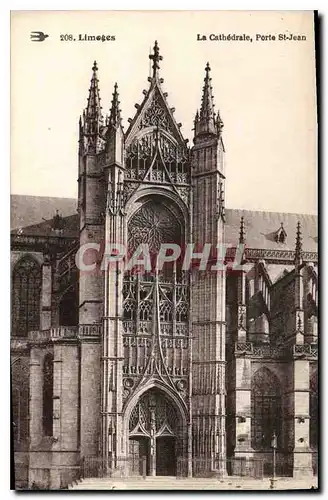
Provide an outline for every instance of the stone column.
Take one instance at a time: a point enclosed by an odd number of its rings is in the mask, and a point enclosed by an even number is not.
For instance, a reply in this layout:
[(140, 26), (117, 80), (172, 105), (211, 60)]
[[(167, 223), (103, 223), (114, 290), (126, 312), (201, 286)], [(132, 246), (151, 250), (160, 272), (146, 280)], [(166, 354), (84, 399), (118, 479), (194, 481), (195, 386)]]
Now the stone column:
[(235, 431), (236, 441), (234, 453), (235, 456), (250, 456), (253, 451), (251, 445), (251, 360), (245, 356), (241, 357), (237, 357), (235, 361), (236, 378), (235, 397)]
[(294, 368), (293, 372), (294, 380), (293, 395), (294, 417), (294, 425), (293, 462), (293, 477), (301, 477), (305, 475), (312, 475), (312, 455), (310, 451), (310, 389), (309, 384), (310, 376), (309, 369), (310, 371), (309, 361), (305, 359), (294, 359)]
[(44, 261), (42, 267), (42, 274), (41, 297), (41, 311), (40, 326), (41, 330), (48, 330), (51, 326), (51, 312), (52, 290), (52, 269), (49, 257), (49, 255), (44, 255)]
[(39, 350), (32, 347), (30, 353), (30, 387), (29, 416), (30, 438), (30, 449), (36, 447), (41, 440), (42, 436), (42, 384), (43, 380), (42, 373), (42, 367)]

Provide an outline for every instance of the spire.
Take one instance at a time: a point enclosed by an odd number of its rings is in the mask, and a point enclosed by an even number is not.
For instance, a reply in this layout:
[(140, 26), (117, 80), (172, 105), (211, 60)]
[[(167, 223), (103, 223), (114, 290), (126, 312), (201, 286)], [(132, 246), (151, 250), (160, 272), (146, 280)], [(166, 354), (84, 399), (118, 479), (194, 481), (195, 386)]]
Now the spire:
[(244, 218), (242, 215), (240, 222), (239, 240), (240, 245), (241, 244), (244, 244), (246, 240), (245, 231)]
[[(97, 75), (98, 68), (95, 60), (92, 69), (93, 73), (92, 76), (89, 91), (89, 95), (87, 103), (86, 114), (86, 119), (90, 121), (90, 124), (93, 120), (95, 122), (101, 118), (101, 111), (99, 91), (98, 85), (99, 81)], [(88, 132), (91, 133), (93, 132)]]
[(119, 96), (118, 91), (117, 92), (118, 86), (116, 82), (114, 86), (113, 98), (111, 102), (111, 106), (109, 120), (109, 124), (116, 128), (121, 125), (121, 119), (122, 121), (121, 115), (121, 111), (119, 108), (120, 101), (118, 100)]
[(214, 118), (214, 109), (212, 92), (211, 81), (212, 80), (209, 75), (211, 70), (209, 63), (207, 62), (205, 69), (205, 74), (203, 90), (202, 101), (200, 112), (200, 120), (209, 120)]
[(295, 262), (296, 264), (300, 265), (302, 261), (302, 240), (301, 225), (299, 221), (297, 224), (296, 236), (295, 255)]
[(90, 84), (88, 101), (86, 109), (84, 115), (84, 131), (86, 135), (96, 136), (99, 132), (99, 127), (102, 122), (101, 108), (100, 104), (99, 89), (98, 84), (99, 82), (97, 73), (98, 67), (96, 61), (94, 61), (92, 69), (92, 76)]
[(158, 74), (158, 71), (160, 67), (159, 65), (159, 61), (163, 60), (163, 58), (160, 54), (159, 56), (159, 48), (157, 40), (156, 39), (153, 49), (154, 53), (149, 55), (149, 59), (153, 61), (152, 67), (153, 71), (153, 78), (156, 78)]
[(202, 134), (217, 134), (217, 124), (215, 120), (213, 97), (212, 92), (211, 79), (209, 75), (211, 70), (209, 63), (207, 63), (205, 69), (205, 74), (203, 90), (202, 99), (199, 117), (199, 121), (195, 129), (195, 136)]

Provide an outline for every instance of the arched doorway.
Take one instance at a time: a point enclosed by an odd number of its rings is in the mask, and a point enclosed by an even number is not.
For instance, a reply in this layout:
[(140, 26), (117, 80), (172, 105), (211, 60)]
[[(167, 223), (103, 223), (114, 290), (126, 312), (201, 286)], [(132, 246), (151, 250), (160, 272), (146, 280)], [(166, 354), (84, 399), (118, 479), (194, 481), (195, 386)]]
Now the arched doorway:
[(177, 459), (181, 452), (183, 436), (183, 428), (180, 413), (172, 401), (160, 389), (154, 388), (146, 392), (139, 400), (131, 412), (129, 423), (129, 453), (135, 468), (140, 468), (141, 461), (144, 460), (147, 475), (168, 476), (172, 476), (176, 475)]

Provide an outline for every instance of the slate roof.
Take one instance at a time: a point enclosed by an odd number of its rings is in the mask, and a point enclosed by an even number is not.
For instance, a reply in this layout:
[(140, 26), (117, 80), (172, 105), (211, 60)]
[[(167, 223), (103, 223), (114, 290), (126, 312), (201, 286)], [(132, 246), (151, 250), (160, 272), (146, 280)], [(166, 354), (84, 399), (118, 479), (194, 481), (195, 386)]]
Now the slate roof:
[[(233, 209), (226, 209), (225, 240), (227, 244), (235, 245), (239, 237), (240, 220), (243, 215), (244, 221), (246, 241), (246, 246), (250, 248), (267, 249), (295, 250), (296, 228), (298, 220), (301, 224), (303, 250), (309, 252), (317, 252), (318, 240), (317, 215), (272, 212), (256, 211)], [(281, 226), (281, 222), (287, 235), (286, 239), (284, 243), (277, 243), (274, 238), (275, 235)]]
[[(227, 244), (236, 245), (239, 239), (240, 219), (244, 217), (246, 244), (247, 248), (264, 249), (272, 249), (295, 250), (296, 225), (300, 220), (302, 233), (303, 251), (317, 252), (318, 243), (317, 216), (313, 215), (255, 211), (234, 209), (226, 209), (225, 240)], [(76, 212), (77, 203), (76, 199), (13, 195), (11, 195), (11, 205), (12, 232), (17, 233), (18, 228), (23, 228), (23, 234), (41, 236), (53, 235), (52, 221), (57, 209), (63, 218), (63, 227), (62, 236), (73, 237), (78, 237), (79, 225), (78, 216)], [(281, 222), (287, 235), (285, 243), (276, 243), (274, 236), (281, 226)]]
[(43, 221), (43, 219), (50, 220), (55, 214), (57, 209), (63, 217), (76, 214), (77, 210), (77, 200), (69, 198), (48, 197), (40, 196), (16, 195), (11, 195), (11, 229), (15, 229), (37, 224)]

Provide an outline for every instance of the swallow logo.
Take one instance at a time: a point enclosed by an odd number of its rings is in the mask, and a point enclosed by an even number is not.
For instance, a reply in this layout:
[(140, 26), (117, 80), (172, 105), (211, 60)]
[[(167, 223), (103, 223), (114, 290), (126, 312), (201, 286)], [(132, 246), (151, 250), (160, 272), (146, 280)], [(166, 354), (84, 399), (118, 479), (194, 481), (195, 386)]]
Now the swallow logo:
[(32, 31), (30, 37), (32, 42), (33, 41), (41, 42), (44, 41), (50, 35), (44, 33), (40, 31)]

